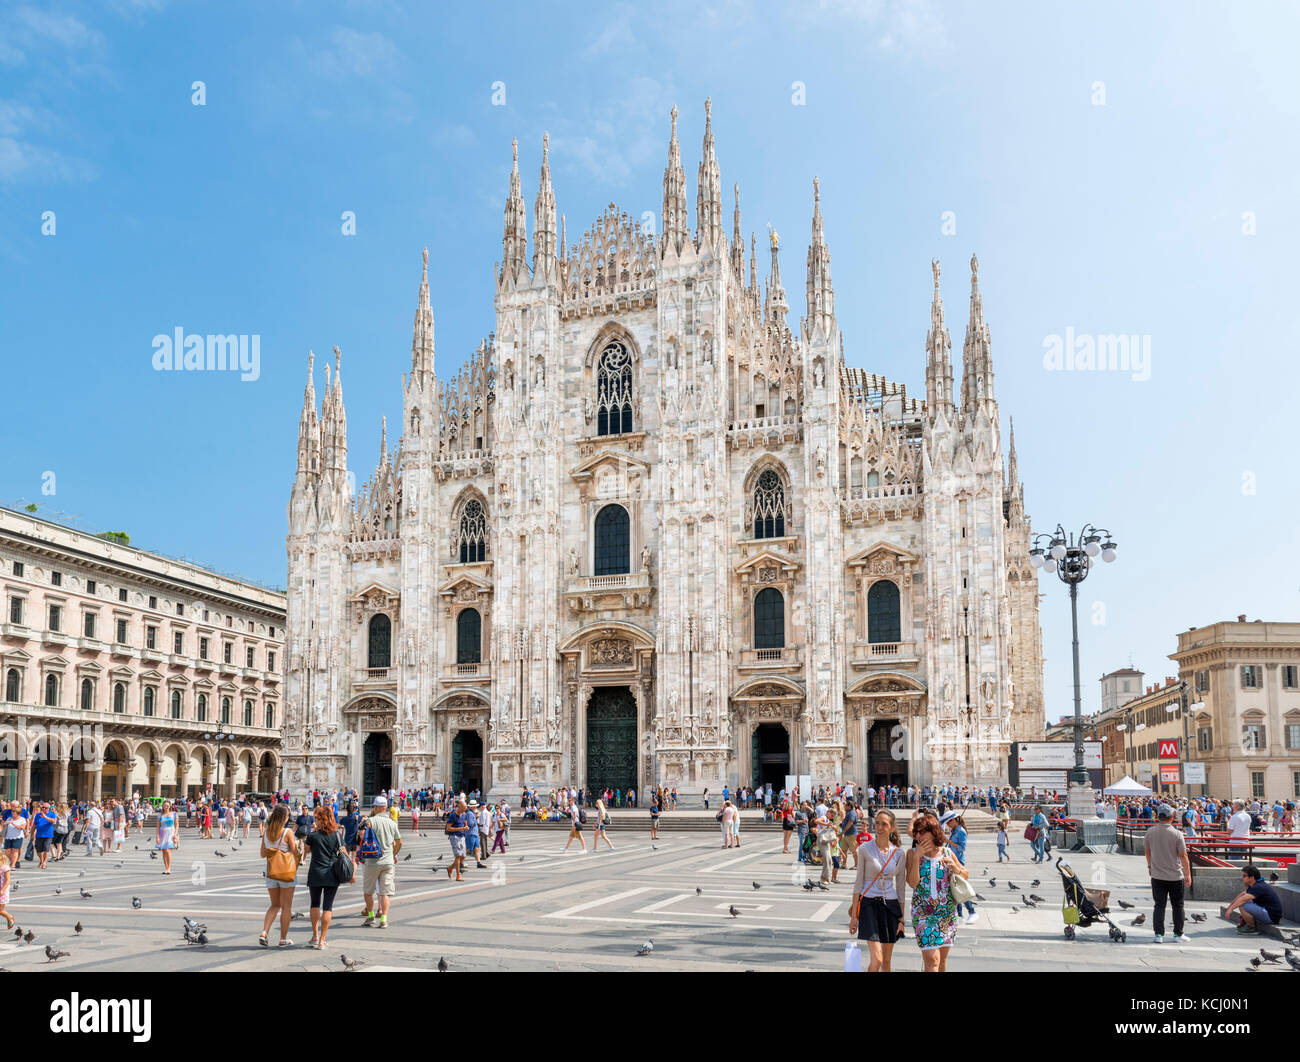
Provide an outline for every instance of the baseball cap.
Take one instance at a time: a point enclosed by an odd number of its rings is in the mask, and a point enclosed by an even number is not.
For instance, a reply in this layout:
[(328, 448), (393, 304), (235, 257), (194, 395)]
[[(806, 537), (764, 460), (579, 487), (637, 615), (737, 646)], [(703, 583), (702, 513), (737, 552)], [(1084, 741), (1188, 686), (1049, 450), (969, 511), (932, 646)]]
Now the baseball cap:
[(387, 807), (388, 803), (387, 799), (384, 795), (379, 795), (374, 798), (373, 805), (375, 807)]
[(1162, 804), (1158, 809), (1157, 814), (1160, 819), (1173, 818), (1174, 812), (1172, 807), (1166, 804)]

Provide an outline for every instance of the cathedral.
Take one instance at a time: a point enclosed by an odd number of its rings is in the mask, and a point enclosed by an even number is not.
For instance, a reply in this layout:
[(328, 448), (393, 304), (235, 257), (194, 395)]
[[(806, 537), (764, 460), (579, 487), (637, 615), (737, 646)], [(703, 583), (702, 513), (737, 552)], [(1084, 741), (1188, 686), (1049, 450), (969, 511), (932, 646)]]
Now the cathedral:
[(959, 395), (936, 261), (925, 354), (925, 395), (845, 363), (818, 184), (814, 178), (803, 315), (792, 330), (776, 232), (768, 234), (768, 273), (761, 283), (753, 235), (746, 265), (738, 186), (727, 236), (719, 164), (707, 103), (692, 230), (674, 107), (658, 236), (611, 203), (571, 247), (552, 186), (546, 137), (532, 214), (531, 257), (516, 143), (495, 277), (495, 327), (454, 376), (438, 377), (426, 250), (398, 439), (390, 451), (386, 422), (375, 468), (352, 490), (339, 351), (318, 408), (310, 359), (288, 515), (287, 678), (284, 783), (292, 789), (351, 784), (362, 792), (439, 782), (511, 797), (523, 786), (676, 787), (681, 796), (798, 776), (815, 784), (1003, 783), (1011, 741), (1041, 736), (1044, 719), (1038, 594), (1012, 434), (1004, 461), (990, 340), (973, 257)]

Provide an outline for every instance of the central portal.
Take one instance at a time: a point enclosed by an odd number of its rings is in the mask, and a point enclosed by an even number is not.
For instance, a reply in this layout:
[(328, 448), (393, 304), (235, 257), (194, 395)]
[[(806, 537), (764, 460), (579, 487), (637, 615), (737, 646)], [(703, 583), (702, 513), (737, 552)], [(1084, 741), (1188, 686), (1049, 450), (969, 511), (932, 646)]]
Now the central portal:
[(363, 747), (363, 799), (368, 805), (374, 796), (392, 787), (392, 741), (386, 733), (371, 732), (366, 737)]
[(636, 702), (628, 686), (594, 688), (587, 707), (586, 735), (587, 740), (586, 789), (588, 793), (606, 788), (626, 790), (636, 785), (637, 758), (637, 713)]
[(778, 723), (762, 723), (755, 728), (751, 741), (751, 757), (753, 781), (754, 786), (763, 786), (770, 783), (775, 791), (784, 789), (787, 777), (790, 773), (790, 747), (789, 734), (785, 727)]
[(482, 782), (483, 746), (481, 735), (476, 730), (461, 730), (456, 733), (452, 748), (452, 784), (461, 792), (468, 794), (481, 790)]

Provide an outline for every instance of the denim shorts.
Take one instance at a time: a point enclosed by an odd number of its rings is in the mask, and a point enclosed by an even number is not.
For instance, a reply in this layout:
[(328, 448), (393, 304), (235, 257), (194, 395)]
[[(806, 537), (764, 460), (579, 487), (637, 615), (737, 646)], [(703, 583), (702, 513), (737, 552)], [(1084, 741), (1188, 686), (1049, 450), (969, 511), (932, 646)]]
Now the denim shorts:
[(268, 889), (292, 889), (296, 887), (296, 881), (292, 880), (288, 881), (279, 881), (268, 877), (265, 882)]
[(1257, 924), (1273, 924), (1272, 919), (1267, 911), (1255, 902), (1251, 901), (1242, 905), (1242, 910), (1252, 916)]

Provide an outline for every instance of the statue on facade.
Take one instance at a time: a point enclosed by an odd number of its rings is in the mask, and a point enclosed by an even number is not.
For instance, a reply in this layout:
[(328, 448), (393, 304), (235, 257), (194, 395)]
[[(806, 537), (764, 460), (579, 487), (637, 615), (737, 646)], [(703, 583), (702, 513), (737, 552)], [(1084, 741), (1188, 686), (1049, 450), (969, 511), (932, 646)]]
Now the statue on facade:
[(651, 572), (653, 560), (652, 552), (648, 543), (642, 547), (641, 554), (641, 569), (647, 573)]

